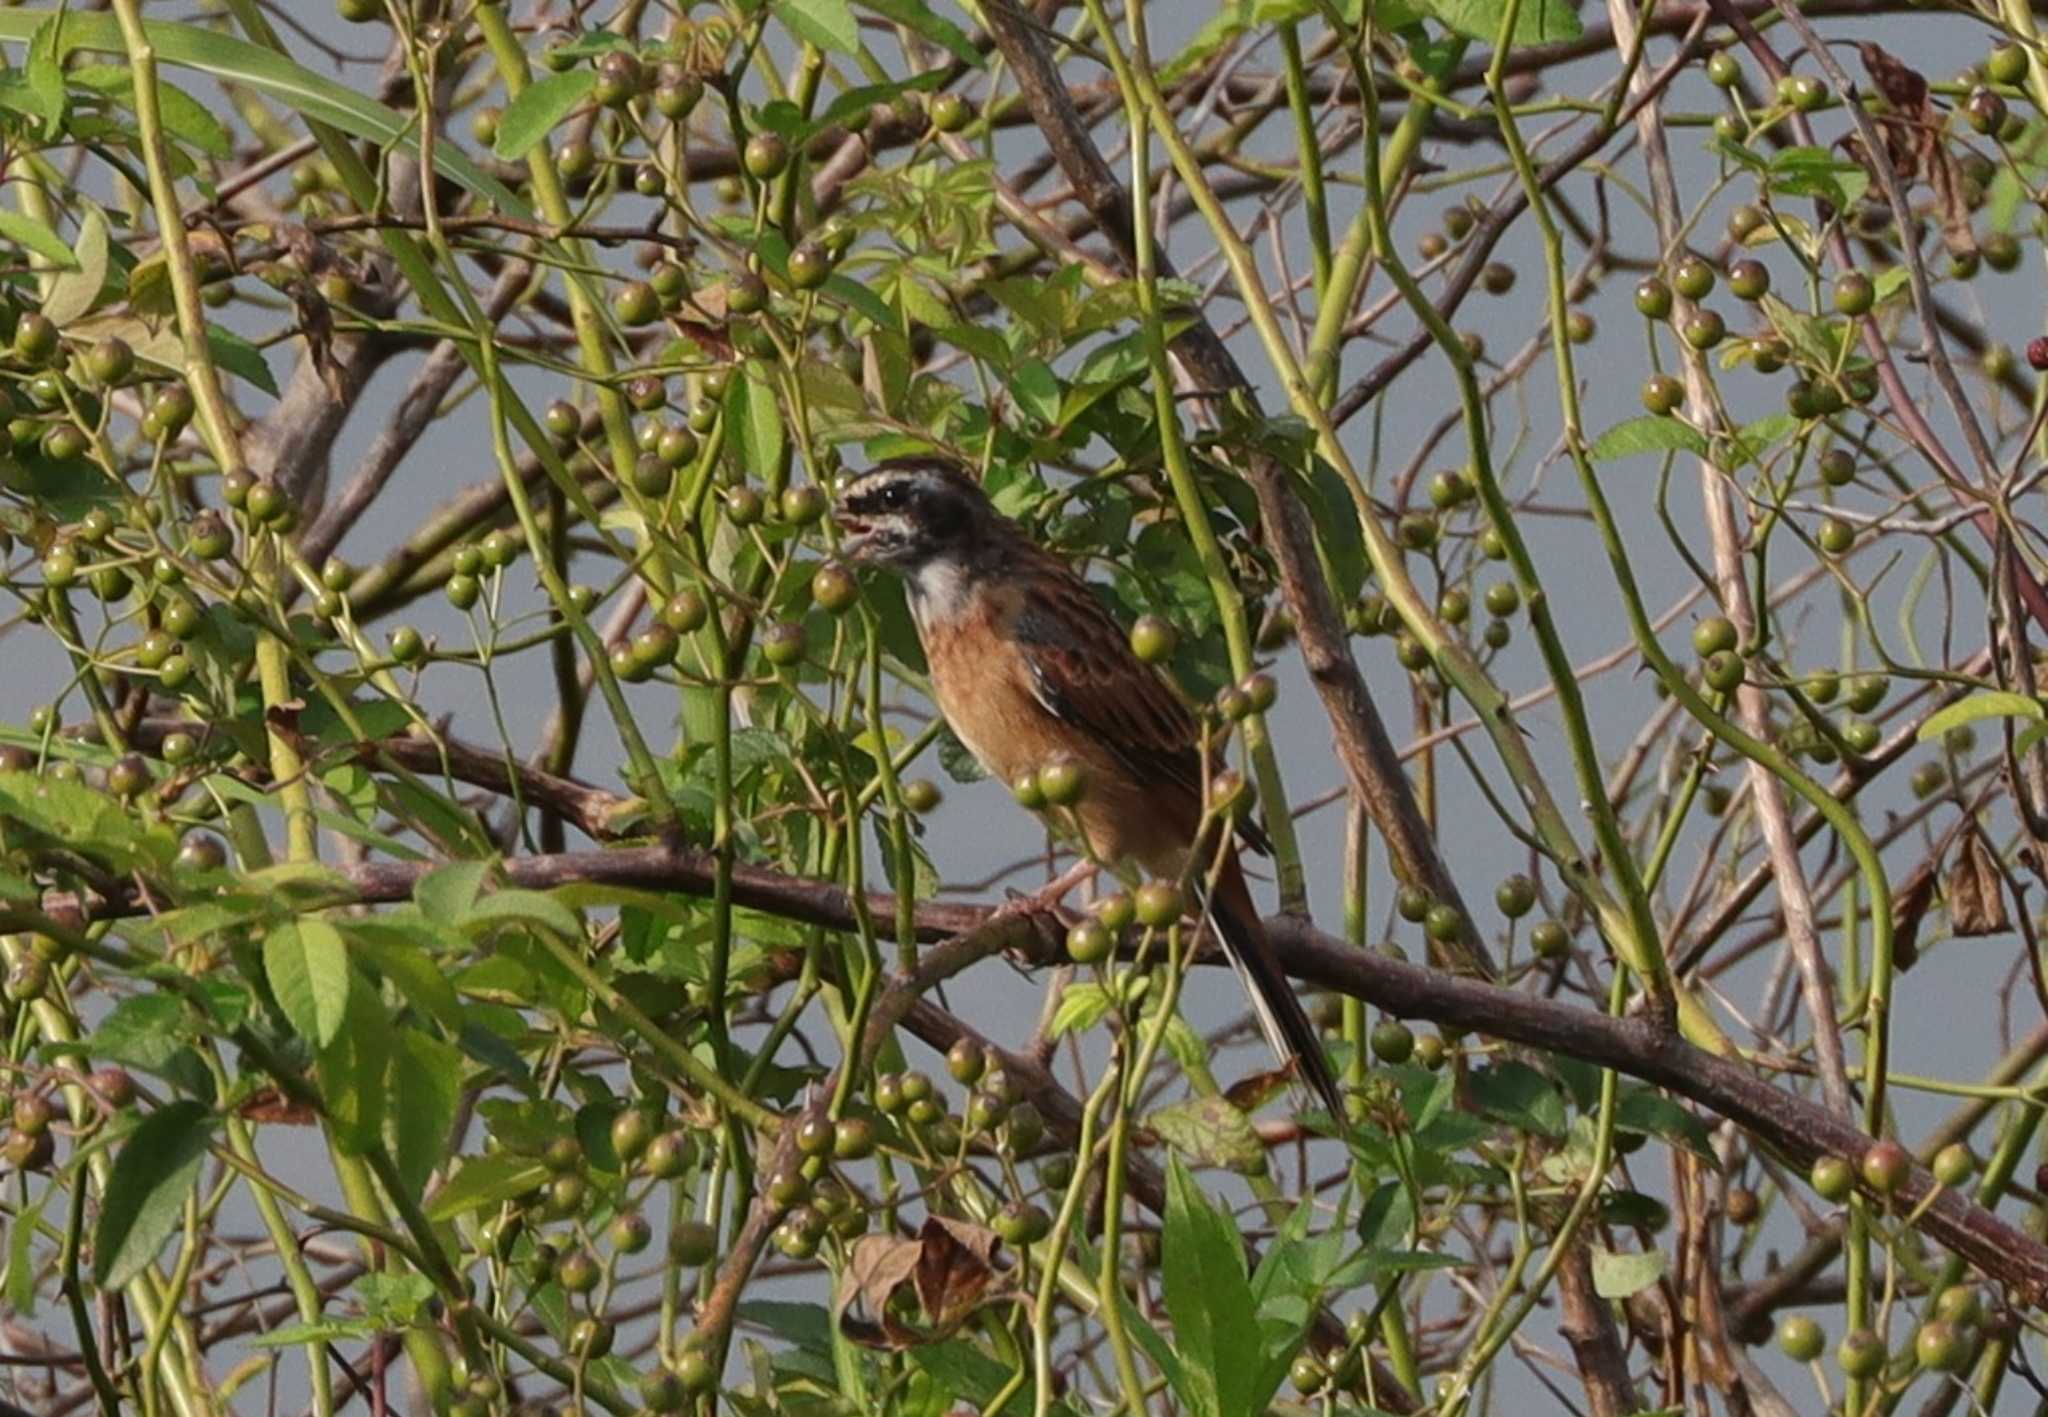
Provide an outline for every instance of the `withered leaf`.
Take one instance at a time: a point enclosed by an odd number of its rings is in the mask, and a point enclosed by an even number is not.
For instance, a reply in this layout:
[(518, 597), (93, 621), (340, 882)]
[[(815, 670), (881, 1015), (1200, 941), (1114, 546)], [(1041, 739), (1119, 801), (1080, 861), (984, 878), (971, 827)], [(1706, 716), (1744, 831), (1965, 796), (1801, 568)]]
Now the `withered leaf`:
[(1945, 883), (1952, 929), (1957, 937), (1976, 937), (2007, 932), (2011, 926), (2001, 875), (1980, 833), (1972, 831), (1965, 834), (1958, 857), (1951, 867)]
[[(993, 1261), (1000, 1239), (991, 1229), (941, 1217), (927, 1217), (917, 1239), (887, 1235), (863, 1237), (854, 1247), (834, 1298), (839, 1329), (853, 1341), (872, 1348), (898, 1350), (942, 1340), (972, 1314), (999, 1275)], [(891, 1300), (907, 1283), (913, 1288), (930, 1328), (924, 1331), (902, 1322), (888, 1311)], [(864, 1314), (852, 1312), (857, 1300)]]
[(1894, 930), (1893, 951), (1893, 967), (1902, 973), (1911, 968), (1918, 958), (1917, 945), (1918, 935), (1927, 912), (1933, 901), (1937, 876), (1935, 858), (1928, 858), (1898, 890), (1893, 901)]
[(970, 1314), (996, 1276), (993, 1260), (1001, 1239), (991, 1229), (942, 1217), (927, 1217), (919, 1235), (921, 1250), (915, 1272), (916, 1291), (928, 1319), (942, 1330), (949, 1330)]
[(238, 1114), (246, 1120), (260, 1123), (305, 1126), (313, 1125), (318, 1119), (312, 1107), (308, 1104), (291, 1100), (275, 1087), (265, 1087), (249, 1095), (238, 1107)]
[(856, 1242), (841, 1275), (834, 1309), (842, 1315), (857, 1298), (873, 1315), (883, 1315), (892, 1293), (916, 1271), (921, 1248), (918, 1241), (894, 1235), (867, 1235)]
[(1246, 1114), (1254, 1113), (1267, 1102), (1279, 1095), (1300, 1078), (1298, 1064), (1291, 1061), (1284, 1067), (1250, 1074), (1230, 1086), (1224, 1096), (1234, 1108)]
[[(1863, 65), (1890, 111), (1872, 116), (1887, 149), (1884, 155), (1904, 186), (1923, 176), (1934, 192), (1941, 217), (1944, 245), (1952, 254), (1963, 255), (1977, 250), (1959, 166), (1942, 138), (1944, 125), (1932, 103), (1926, 78), (1875, 42), (1863, 41), (1856, 46)], [(1865, 167), (1873, 167), (1872, 156), (1854, 139), (1844, 139), (1845, 150)]]

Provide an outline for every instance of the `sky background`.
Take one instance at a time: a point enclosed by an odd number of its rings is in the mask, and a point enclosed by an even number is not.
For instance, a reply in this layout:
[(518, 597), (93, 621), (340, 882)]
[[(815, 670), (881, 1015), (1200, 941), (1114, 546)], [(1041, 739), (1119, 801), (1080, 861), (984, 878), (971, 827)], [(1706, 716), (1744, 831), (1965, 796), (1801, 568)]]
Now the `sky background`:
[[(1540, 484), (1547, 514), (1523, 521), (1575, 663), (1620, 651), (1629, 639), (1609, 570), (1590, 523), (1568, 514), (1581, 503), (1570, 465), (1548, 462), (1559, 427), (1547, 356), (1525, 381), (1526, 401), (1512, 392), (1496, 402), (1496, 453), (1512, 492)], [(2003, 1049), (1996, 996), (2014, 959), (2014, 941), (1997, 938), (1939, 945), (1937, 961), (1902, 981), (1893, 1039), (1899, 1072), (1946, 1078), (1978, 1078)], [(488, 458), (484, 404), (471, 399), (429, 433), (340, 554), (367, 565), (462, 488), (497, 476)], [(1030, 852), (1035, 835), (999, 783), (949, 787), (923, 839), (946, 880), (981, 881)], [(1635, 416), (1646, 363), (1630, 296), (1635, 276), (1616, 273), (1582, 304), (1601, 324), (1600, 340), (1580, 352), (1586, 424), (1594, 432)], [(1528, 861), (1448, 754), (1439, 775), (1445, 855), (1487, 932), (1501, 925), (1491, 906), (1494, 884)], [(1431, 354), (1400, 378), (1391, 397), (1343, 429), (1352, 457), (1389, 475), (1457, 404), (1447, 364)], [(1654, 459), (1607, 464), (1606, 486), (1631, 532), (1629, 547), (1651, 611), (1662, 614), (1695, 585), (1656, 523)], [(1274, 663), (1283, 691), (1270, 720), (1292, 796), (1304, 800), (1339, 782), (1323, 711), (1289, 650)], [(1533, 226), (1524, 220), (1498, 250), (1523, 276), (1505, 297), (1474, 294), (1459, 317), (1500, 358), (1539, 332), (1543, 311)], [(1875, 36), (1937, 78), (1981, 57), (1986, 32), (1957, 16), (1917, 16), (1835, 26), (1833, 35)], [(948, 988), (950, 1004), (1004, 1043), (1028, 1037), (1042, 982), (992, 960)], [(1586, 688), (1600, 749), (1611, 766), (1657, 706), (1650, 680), (1628, 653)], [(2032, 252), (2017, 274), (1980, 277), (1968, 312), (2017, 348), (2040, 327), (2040, 265)], [(41, 637), (15, 631), (1, 643), (0, 720), (19, 723), (63, 673)], [(1341, 925), (1342, 812), (1333, 804), (1301, 823), (1314, 916), (1328, 930)], [(1699, 205), (1698, 230), (1719, 238), (1727, 208), (1751, 195), (1745, 187), (1721, 188), (1704, 128), (1671, 134), (1684, 198)], [(528, 655), (501, 668), (497, 701), (513, 744), (532, 744), (554, 705), (545, 656)], [(420, 362), (408, 354), (386, 366), (336, 447), (331, 486), (341, 487)], [(422, 705), (453, 716), (455, 733), (474, 742), (496, 742), (474, 672), (438, 665), (423, 677)], [(1355, 645), (1397, 742), (1409, 738), (1409, 693), (1388, 639)], [(1547, 704), (1519, 716), (1560, 799), (1574, 801), (1557, 715)], [(1190, 982), (1186, 1010), (1197, 1026), (1215, 1026), (1241, 1012), (1241, 998), (1227, 973), (1209, 970)], [(1826, 593), (1808, 596), (1798, 661), (1819, 666), (1838, 657), (1839, 616)], [(1406, 251), (1466, 190), (1490, 198), (1502, 180), (1496, 175), (1408, 202), (1398, 235)], [(1257, 380), (1266, 363), (1225, 286), (1204, 307)], [(1215, 282), (1215, 244), (1191, 221), (1173, 230), (1167, 248), (1190, 279)], [(1172, 55), (1211, 10), (1208, 5), (1154, 5), (1154, 54)], [(613, 787), (618, 746), (601, 712), (592, 714), (578, 774)], [(380, 31), (341, 25), (325, 5), (304, 4), (292, 15), (350, 53), (361, 54)], [(1611, 190), (1617, 247), (1633, 257), (1649, 251), (1647, 214), (1619, 187)], [(1494, 673), (1511, 694), (1545, 682), (1520, 620), (1515, 644)], [(1693, 471), (1675, 470), (1668, 501), (1682, 534), (1705, 547)], [(1778, 409), (1778, 384), (1744, 372), (1724, 381), (1750, 418)], [(1948, 1108), (1940, 1100), (1897, 1092), (1900, 1135), (1911, 1144)], [(434, 595), (405, 616), (430, 634), (465, 643), (463, 619)], [(657, 748), (674, 713), (668, 690), (628, 689)], [(1764, 986), (1768, 957), (1719, 981), (1731, 1002), (1747, 1012)], [(1914, 565), (1893, 567), (1876, 595), (1879, 625), (1890, 631)], [(1904, 805), (1903, 774), (1859, 808), (1873, 830)], [(1433, 143), (1426, 156), (1451, 173), (1492, 157), (1492, 150)], [(1700, 75), (1674, 86), (1672, 107), (1712, 112), (1719, 100)], [(1374, 844), (1374, 936), (1390, 931), (1384, 853)], [(330, 1185), (313, 1149), (285, 1174), (316, 1193)], [(1613, 58), (1599, 55), (1556, 76), (1590, 86), (1608, 78)], [(1672, 880), (1686, 882), (1704, 836), (1689, 829), (1674, 860)], [(1811, 1385), (1770, 1358), (1766, 1365), (1796, 1403), (1811, 1402)], [(1267, 124), (1252, 150), (1291, 160), (1281, 124)], [(1957, 645), (1981, 644), (1981, 613), (1969, 606), (1957, 615)], [(1341, 385), (1358, 376), (1383, 350), (1372, 343), (1349, 350)], [(535, 407), (571, 391), (538, 376), (523, 375)], [(1443, 441), (1430, 469), (1463, 463), (1466, 449), (1457, 434)], [(1241, 1049), (1223, 1062), (1225, 1078), (1265, 1065), (1260, 1054)], [(1692, 611), (1667, 630), (1663, 642), (1683, 660)], [(1353, 188), (1333, 192), (1333, 224), (1349, 222)], [(1033, 132), (1006, 134), (1004, 155), (1034, 152)], [(1920, 621), (1930, 647), (1941, 645), (1929, 595)], [(1265, 380), (1258, 391), (1270, 413), (1285, 408), (1281, 392)], [(1510, 1393), (1528, 1381), (1507, 1357), (1499, 1365)], [(1489, 775), (1498, 763), (1477, 735), (1470, 752)], [(1711, 302), (1739, 326), (1740, 305), (1720, 291)], [(2016, 1032), (2036, 1023), (2030, 999), (2017, 1004)], [(1783, 289), (1793, 276), (1789, 261), (1766, 256)], [(270, 356), (281, 379), (296, 347), (284, 346)], [(1896, 869), (1912, 864), (1914, 841), (1891, 856)], [(1307, 271), (1306, 250), (1290, 248), (1289, 269)], [(528, 595), (528, 562), (520, 562), (511, 581)], [(1656, 40), (1646, 63), (1661, 64), (1671, 46)], [(1638, 1181), (1659, 1190), (1664, 1178), (1651, 1166)], [(1641, 171), (1632, 154), (1618, 159), (1632, 181)], [(1259, 70), (1275, 61), (1270, 47), (1249, 60)], [(1299, 212), (1289, 211), (1284, 229), (1298, 241)], [(1386, 293), (1383, 279), (1367, 291), (1367, 304)], [(1586, 211), (1587, 183), (1569, 189)], [(247, 413), (262, 409), (240, 389)]]

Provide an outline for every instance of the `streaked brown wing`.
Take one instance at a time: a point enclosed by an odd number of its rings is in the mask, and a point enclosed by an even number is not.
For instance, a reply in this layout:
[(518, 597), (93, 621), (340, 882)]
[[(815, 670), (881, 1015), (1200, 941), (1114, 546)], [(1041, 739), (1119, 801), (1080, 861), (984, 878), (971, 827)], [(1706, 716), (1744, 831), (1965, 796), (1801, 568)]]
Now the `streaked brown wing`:
[(1005, 588), (1012, 638), (1023, 649), (1040, 703), (1058, 718), (1077, 727), (1124, 762), (1140, 780), (1177, 785), (1199, 801), (1202, 779), (1196, 719), (1162, 676), (1131, 653), (1125, 633), (1086, 585), (1061, 566), (1048, 574), (1025, 578)]

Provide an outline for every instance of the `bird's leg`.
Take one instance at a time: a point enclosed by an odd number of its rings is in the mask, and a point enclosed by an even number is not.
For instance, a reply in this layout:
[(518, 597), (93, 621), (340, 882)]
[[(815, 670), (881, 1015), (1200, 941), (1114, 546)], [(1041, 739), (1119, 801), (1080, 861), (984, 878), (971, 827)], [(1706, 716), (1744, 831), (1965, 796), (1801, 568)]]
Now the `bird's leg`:
[(1100, 863), (1084, 856), (1051, 881), (1034, 892), (1031, 898), (1035, 903), (1046, 906), (1057, 906), (1077, 887), (1096, 878), (1101, 870)]
[(1099, 863), (1085, 858), (1078, 861), (1043, 886), (1027, 893), (1013, 890), (1005, 904), (998, 908), (998, 914), (1003, 915), (1049, 911), (1058, 914), (1064, 900), (1078, 885), (1094, 876), (1100, 870)]

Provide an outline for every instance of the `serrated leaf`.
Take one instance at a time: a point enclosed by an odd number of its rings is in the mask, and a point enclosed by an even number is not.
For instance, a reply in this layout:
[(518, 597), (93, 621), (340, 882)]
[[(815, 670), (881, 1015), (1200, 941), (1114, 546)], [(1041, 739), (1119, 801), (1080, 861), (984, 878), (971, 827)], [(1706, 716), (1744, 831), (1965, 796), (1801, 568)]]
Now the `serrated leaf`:
[(183, 1051), (185, 1038), (191, 1030), (191, 1020), (179, 998), (166, 993), (139, 994), (118, 1001), (79, 1047), (90, 1057), (160, 1074), (173, 1057)]
[(1763, 416), (1729, 435), (1729, 444), (1734, 468), (1748, 463), (1760, 463), (1772, 446), (1798, 429), (1801, 421), (1790, 413), (1781, 412)]
[[(1515, 28), (1509, 39), (1509, 48), (1575, 40), (1584, 32), (1577, 11), (1564, 0), (1522, 0), (1515, 17)], [(1490, 45), (1498, 42), (1508, 10), (1505, 0), (1428, 0), (1425, 8), (1453, 31)]]
[(1626, 421), (1609, 429), (1598, 438), (1588, 452), (1590, 459), (1596, 463), (1649, 453), (1686, 452), (1705, 457), (1708, 450), (1707, 440), (1695, 427), (1678, 418), (1660, 415), (1643, 415)]
[(547, 894), (521, 889), (503, 889), (485, 895), (476, 900), (465, 914), (462, 923), (465, 928), (509, 923), (540, 927), (566, 939), (579, 939), (583, 933), (582, 923), (573, 911)]
[(394, 1031), (381, 1000), (367, 987), (348, 991), (346, 1018), (330, 1044), (317, 1054), (316, 1068), (326, 1116), (336, 1139), (346, 1151), (364, 1155), (382, 1144), (384, 1122), (392, 1092), (390, 1073), (396, 1046)]
[(1091, 983), (1073, 983), (1062, 992), (1060, 1003), (1048, 1030), (1050, 1037), (1058, 1038), (1069, 1032), (1084, 1032), (1095, 1025), (1108, 1010), (1112, 1001), (1108, 992), (1103, 986)]
[(263, 951), (266, 977), (282, 1011), (294, 1029), (317, 1048), (326, 1048), (334, 1039), (347, 1015), (351, 976), (346, 945), (338, 929), (324, 920), (306, 918), (274, 928), (266, 936)]
[(408, 1000), (451, 1032), (459, 1032), (464, 1022), (460, 999), (442, 967), (423, 947), (420, 940), (429, 934), (423, 923), (415, 922), (412, 931), (386, 916), (344, 922), (341, 927), (351, 950), (398, 986)]
[(482, 889), (493, 868), (491, 862), (472, 860), (450, 862), (426, 874), (415, 885), (412, 898), (428, 921), (452, 928), (458, 927)]
[(505, 1151), (467, 1158), (446, 1184), (441, 1186), (423, 1208), (428, 1219), (439, 1223), (474, 1210), (523, 1196), (543, 1183), (549, 1174), (545, 1164), (533, 1157)]
[(25, 772), (0, 772), (0, 834), (19, 826), (52, 838), (99, 862), (126, 870), (150, 865), (145, 834), (114, 799), (81, 783), (48, 778)]
[(249, 1346), (260, 1348), (288, 1346), (310, 1343), (368, 1339), (378, 1335), (382, 1327), (378, 1322), (365, 1318), (346, 1319), (336, 1318), (282, 1325), (245, 1339)]
[(1993, 717), (2022, 718), (2038, 722), (2048, 716), (2037, 699), (2011, 691), (1987, 690), (1974, 693), (1937, 711), (1921, 724), (1916, 733), (1916, 741), (1925, 742), (1937, 739), (1951, 730), (1981, 719)]
[(159, 1107), (141, 1122), (122, 1145), (111, 1168), (93, 1235), (93, 1279), (100, 1288), (119, 1289), (138, 1276), (154, 1259), (167, 1240), (183, 1226), (185, 1200), (196, 1184), (215, 1123), (209, 1108), (197, 1101), (181, 1100)]
[(1710, 1134), (1704, 1124), (1689, 1111), (1671, 1099), (1646, 1087), (1633, 1087), (1620, 1094), (1615, 1107), (1616, 1127), (1655, 1136), (1685, 1148), (1710, 1166), (1718, 1168), (1719, 1163), (1712, 1146)]
[(1250, 1118), (1224, 1096), (1197, 1096), (1153, 1112), (1146, 1124), (1176, 1151), (1197, 1165), (1219, 1167), (1249, 1175), (1264, 1171), (1266, 1154)]
[(1291, 1360), (1299, 1329), (1292, 1342), (1271, 1342), (1265, 1326), (1248, 1320), (1255, 1310), (1242, 1243), (1230, 1217), (1214, 1208), (1178, 1155), (1170, 1158), (1162, 1241), (1161, 1288), (1181, 1363), (1177, 1394), (1196, 1417), (1254, 1417), (1263, 1412)]
[(591, 93), (597, 79), (593, 68), (580, 66), (533, 81), (504, 108), (492, 148), (498, 158), (509, 161), (521, 160)]
[(771, 0), (772, 11), (795, 36), (822, 49), (855, 55), (860, 52), (858, 25), (847, 0)]
[(1661, 1251), (1634, 1253), (1619, 1253), (1595, 1247), (1591, 1256), (1591, 1271), (1595, 1291), (1600, 1297), (1612, 1300), (1628, 1298), (1655, 1283), (1662, 1277), (1665, 1269), (1665, 1257)]
[(1473, 1073), (1468, 1081), (1471, 1101), (1482, 1114), (1521, 1130), (1549, 1137), (1563, 1137), (1566, 1121), (1564, 1101), (1556, 1086), (1540, 1072), (1526, 1064), (1510, 1060)]
[(387, 1111), (386, 1125), (394, 1167), (412, 1199), (417, 1200), (434, 1170), (447, 1156), (451, 1128), (460, 1099), (462, 1084), (461, 1057), (456, 1048), (413, 1027), (399, 1031), (391, 1069), (391, 1085), (404, 1104)]
[(1840, 209), (1854, 204), (1868, 189), (1870, 178), (1862, 166), (1836, 157), (1826, 150), (1809, 147), (1795, 147), (1782, 150), (1773, 156), (1769, 165), (1771, 191), (1782, 195), (1806, 198), (1822, 197)]
[(1760, 304), (1773, 327), (1787, 342), (1797, 363), (1812, 368), (1832, 368), (1838, 351), (1834, 328), (1826, 322), (1791, 307), (1774, 295), (1765, 294)]
[(45, 1203), (56, 1192), (54, 1188), (46, 1188), (14, 1218), (9, 1236), (7, 1268), (4, 1285), (0, 1285), (10, 1306), (23, 1317), (33, 1319), (36, 1310), (37, 1272), (33, 1243), (38, 1233), (41, 1214)]

